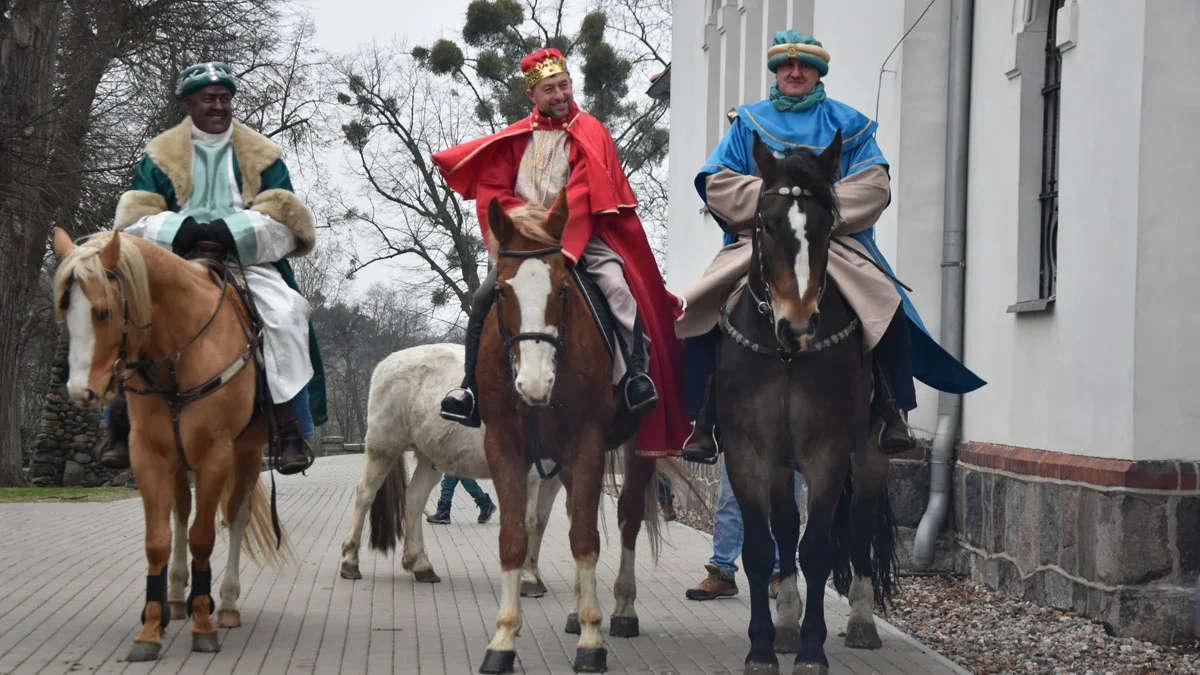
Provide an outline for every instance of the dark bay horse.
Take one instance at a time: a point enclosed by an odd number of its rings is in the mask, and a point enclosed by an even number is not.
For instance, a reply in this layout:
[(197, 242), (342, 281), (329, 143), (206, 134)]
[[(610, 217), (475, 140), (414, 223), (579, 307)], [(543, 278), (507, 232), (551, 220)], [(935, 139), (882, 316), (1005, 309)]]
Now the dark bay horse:
[(520, 628), (520, 576), (529, 543), (526, 529), (527, 477), (532, 465), (545, 474), (555, 471), (566, 490), (571, 552), (576, 563), (575, 610), (568, 619), (567, 632), (580, 632), (574, 668), (578, 672), (606, 671), (606, 653), (600, 628), (602, 618), (596, 590), (596, 567), (600, 546), (597, 523), (608, 449), (624, 446), (624, 480), (617, 506), (622, 549), (610, 635), (624, 637), (636, 636), (634, 549), (640, 526), (647, 522), (653, 552), (657, 549), (656, 460), (637, 458), (630, 442), (637, 430), (637, 421), (618, 401), (612, 385), (612, 360), (577, 282), (562, 255), (561, 237), (568, 218), (566, 195), (562, 192), (548, 215), (542, 208), (523, 207), (506, 214), (495, 198), (488, 206), (488, 221), (497, 257), (498, 278), (494, 308), (486, 320), (480, 342), (477, 372), (481, 417), (485, 425), (484, 450), (500, 508), (499, 554), (502, 572), (502, 591), (496, 633), (487, 650), (480, 673), (512, 673), (515, 657), (515, 638)]
[[(827, 633), (823, 603), (824, 585), (832, 571), (838, 591), (850, 595), (852, 610), (846, 643), (859, 648), (880, 646), (871, 611), (873, 602), (887, 602), (894, 574), (894, 531), (886, 492), (887, 458), (875, 447), (869, 429), (880, 430), (871, 412), (871, 355), (864, 353), (860, 323), (825, 270), (837, 208), (833, 185), (838, 173), (842, 143), (841, 134), (819, 155), (800, 147), (778, 160), (756, 134), (753, 154), (762, 179), (753, 237), (751, 268), (747, 288), (720, 312), (724, 335), (717, 353), (717, 406), (731, 485), (743, 514), (745, 533), (743, 553), (751, 594), (750, 648), (745, 674), (779, 673), (775, 652), (798, 652), (793, 675), (829, 672), (824, 646)], [(793, 467), (803, 474), (810, 490), (809, 519), (798, 552), (807, 587), (808, 609), (800, 625), (802, 605), (797, 588), (795, 554), (799, 537), (799, 513), (793, 498)], [(777, 624), (772, 624), (767, 590), (774, 554), (771, 533), (778, 544), (781, 579)]]

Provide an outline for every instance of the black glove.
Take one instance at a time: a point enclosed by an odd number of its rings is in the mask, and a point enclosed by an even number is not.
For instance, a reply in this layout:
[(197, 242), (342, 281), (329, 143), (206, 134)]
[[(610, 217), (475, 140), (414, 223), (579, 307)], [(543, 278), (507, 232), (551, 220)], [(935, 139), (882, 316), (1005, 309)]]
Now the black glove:
[(227, 225), (223, 219), (218, 219), (211, 222), (207, 225), (207, 240), (221, 244), (225, 249), (229, 258), (238, 258), (237, 244)]
[(181, 224), (172, 242), (172, 249), (175, 254), (183, 257), (193, 252), (198, 242), (207, 239), (206, 232), (207, 226), (198, 222), (189, 215)]

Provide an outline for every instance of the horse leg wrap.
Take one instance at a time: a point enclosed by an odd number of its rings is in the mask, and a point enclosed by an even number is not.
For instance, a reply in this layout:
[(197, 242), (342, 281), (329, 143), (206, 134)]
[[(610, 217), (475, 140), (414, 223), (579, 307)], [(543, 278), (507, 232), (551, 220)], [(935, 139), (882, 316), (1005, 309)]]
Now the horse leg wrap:
[(193, 613), (193, 604), (196, 597), (207, 597), (209, 601), (208, 608), (208, 614), (211, 615), (213, 608), (213, 601), (211, 595), (211, 585), (212, 573), (211, 568), (203, 570), (197, 570), (195, 561), (193, 559), (192, 564), (192, 582), (191, 589), (186, 604), (187, 615), (190, 617)]
[[(147, 586), (146, 595), (146, 602), (159, 602), (161, 616), (160, 623), (163, 628), (168, 626), (170, 619), (170, 613), (167, 607), (166, 599), (167, 579), (167, 569), (165, 565), (163, 569), (158, 575), (146, 575), (146, 582)], [(144, 607), (140, 615), (140, 622), (144, 624), (146, 620), (146, 613)]]

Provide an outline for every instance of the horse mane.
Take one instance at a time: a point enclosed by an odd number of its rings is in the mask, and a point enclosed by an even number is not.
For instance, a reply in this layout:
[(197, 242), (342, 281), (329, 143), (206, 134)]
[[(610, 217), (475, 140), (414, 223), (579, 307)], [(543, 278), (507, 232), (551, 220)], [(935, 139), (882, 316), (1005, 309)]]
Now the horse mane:
[(811, 190), (815, 199), (831, 211), (836, 221), (839, 213), (839, 206), (833, 184), (826, 178), (815, 153), (803, 147), (787, 152), (778, 162), (777, 169), (781, 175), (786, 176), (791, 184)]
[[(124, 236), (119, 251), (119, 260), (116, 271), (120, 277), (121, 289), (107, 283), (102, 284), (110, 311), (116, 311), (122, 305), (122, 293), (128, 303), (128, 310), (133, 321), (144, 326), (150, 322), (151, 305), (146, 263), (141, 252), (133, 242), (131, 236)], [(68, 283), (73, 280), (80, 283), (105, 282), (110, 272), (102, 265), (99, 254), (102, 250), (117, 233), (107, 231), (89, 235), (61, 262), (56, 272), (54, 282), (54, 295), (57, 307), (61, 307), (70, 288)]]

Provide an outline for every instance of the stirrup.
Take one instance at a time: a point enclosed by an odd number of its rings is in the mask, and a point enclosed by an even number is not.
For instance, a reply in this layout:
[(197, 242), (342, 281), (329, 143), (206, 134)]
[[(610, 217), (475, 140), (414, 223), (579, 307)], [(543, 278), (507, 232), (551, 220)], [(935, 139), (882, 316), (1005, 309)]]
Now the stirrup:
[[(659, 399), (656, 388), (652, 380), (646, 372), (639, 372), (632, 375), (627, 378), (623, 387), (622, 393), (626, 407), (630, 412), (637, 416), (641, 416), (647, 414), (653, 410)], [(644, 380), (650, 388), (651, 396), (640, 403), (635, 407), (629, 399), (629, 392), (632, 385), (639, 380)]]
[(695, 436), (698, 425), (693, 420), (692, 425), (692, 430), (684, 441), (681, 453), (683, 460), (705, 465), (716, 465), (721, 451), (719, 442), (716, 435), (716, 426), (714, 425), (709, 432), (713, 442), (713, 446), (716, 451), (711, 455), (700, 455), (693, 452), (689, 457), (689, 445)]
[[(446, 394), (443, 398), (440, 413), (441, 417), (447, 420), (462, 423), (472, 421), (477, 406), (477, 402), (474, 394), (469, 388), (463, 387), (455, 387)], [(470, 405), (469, 411), (465, 415), (456, 411), (447, 410), (446, 403), (448, 399), (455, 403), (459, 403), (458, 399), (452, 398), (457, 392), (461, 392), (465, 395), (463, 400)]]

